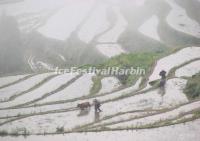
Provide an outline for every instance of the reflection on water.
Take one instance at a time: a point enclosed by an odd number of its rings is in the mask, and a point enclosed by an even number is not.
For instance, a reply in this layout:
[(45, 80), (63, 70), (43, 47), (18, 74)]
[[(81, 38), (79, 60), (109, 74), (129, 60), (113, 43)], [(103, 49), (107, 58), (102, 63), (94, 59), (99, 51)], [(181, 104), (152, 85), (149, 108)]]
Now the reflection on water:
[(100, 120), (100, 112), (95, 112), (95, 117), (94, 121), (97, 122)]
[(166, 92), (166, 87), (164, 86), (160, 87), (159, 86), (158, 94), (160, 94), (162, 99), (161, 98), (160, 106), (163, 102), (163, 99), (165, 98), (163, 98)]
[(86, 108), (88, 109), (80, 110), (80, 111), (78, 115), (76, 115), (81, 117), (82, 116), (87, 116), (90, 112), (91, 108)]
[(137, 140), (144, 141), (150, 141), (148, 140), (155, 141), (160, 141), (160, 139), (166, 138), (168, 139), (164, 141), (175, 141), (173, 140), (182, 141), (199, 141), (200, 135), (199, 133), (200, 129), (200, 120), (195, 121), (184, 124), (171, 126), (164, 127), (157, 129), (156, 128), (145, 130), (136, 131), (136, 130), (127, 131), (103, 132), (95, 133), (97, 132), (83, 133), (74, 133), (62, 135), (57, 135), (51, 136), (53, 135), (41, 136), (29, 136), (25, 138), (21, 136), (17, 137), (0, 137), (0, 141), (81, 141), (121, 141), (122, 136), (124, 140), (129, 141)]
[(166, 90), (165, 86), (163, 86), (159, 88), (158, 92), (163, 98), (164, 94), (165, 96)]

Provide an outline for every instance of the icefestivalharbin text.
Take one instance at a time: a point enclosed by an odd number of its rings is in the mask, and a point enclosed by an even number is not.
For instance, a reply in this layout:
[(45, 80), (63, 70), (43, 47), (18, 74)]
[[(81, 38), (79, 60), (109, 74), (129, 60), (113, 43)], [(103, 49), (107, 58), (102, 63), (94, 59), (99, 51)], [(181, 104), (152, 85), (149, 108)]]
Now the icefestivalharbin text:
[(59, 69), (57, 66), (54, 71), (55, 71), (56, 74), (73, 73), (77, 73), (82, 74), (86, 73), (90, 74), (107, 75), (144, 75), (146, 74), (146, 70), (142, 68), (138, 67), (134, 68), (135, 67), (127, 68), (113, 67), (109, 67), (101, 69), (99, 69), (95, 67), (82, 68), (74, 67), (63, 69)]

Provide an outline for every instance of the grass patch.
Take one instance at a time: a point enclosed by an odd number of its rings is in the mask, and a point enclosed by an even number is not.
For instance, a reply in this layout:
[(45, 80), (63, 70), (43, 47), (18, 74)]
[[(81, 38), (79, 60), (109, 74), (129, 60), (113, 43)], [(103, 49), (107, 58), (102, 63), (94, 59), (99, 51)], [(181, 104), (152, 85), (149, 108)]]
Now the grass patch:
[(90, 90), (90, 95), (95, 95), (96, 94), (101, 90), (102, 86), (101, 81), (103, 77), (104, 76), (98, 76), (100, 75), (92, 77), (93, 85), (91, 89)]
[(193, 118), (199, 118), (200, 116), (200, 109), (199, 111), (195, 111), (193, 114)]
[[(101, 64), (97, 65), (97, 68), (104, 69), (110, 67), (117, 67), (120, 69), (131, 69), (132, 67), (135, 69), (139, 68), (145, 70), (145, 73), (148, 74), (151, 70), (151, 68), (156, 60), (161, 57), (165, 55), (164, 51), (162, 52), (152, 52), (144, 53), (126, 54), (122, 54), (118, 56), (112, 58)], [(137, 75), (133, 75), (129, 74), (127, 75), (118, 75), (114, 76), (117, 77), (123, 85), (125, 85), (129, 86), (133, 84), (141, 75), (145, 75), (146, 74)]]
[[(117, 77), (121, 83), (122, 85), (129, 86), (133, 85), (138, 79), (138, 78), (142, 76), (147, 77), (151, 72), (154, 65), (156, 61), (157, 60), (161, 58), (177, 51), (181, 49), (179, 48), (172, 49), (168, 48), (161, 48), (157, 50), (150, 52), (138, 52), (126, 54), (122, 54), (111, 58), (100, 64), (94, 65), (89, 64), (78, 67), (81, 69), (87, 69), (91, 67), (95, 67), (97, 69), (104, 70), (108, 68), (116, 67), (120, 69), (129, 69), (133, 68), (135, 69), (139, 68), (145, 70), (145, 74), (137, 75), (130, 75), (132, 74), (124, 75), (115, 75), (112, 77)], [(108, 75), (108, 77), (111, 76), (113, 75)], [(98, 85), (94, 87), (97, 87), (98, 89)]]
[(184, 90), (184, 92), (187, 96), (188, 98), (192, 100), (197, 98), (200, 97), (200, 73), (199, 73), (195, 75), (190, 78), (189, 79), (186, 86)]

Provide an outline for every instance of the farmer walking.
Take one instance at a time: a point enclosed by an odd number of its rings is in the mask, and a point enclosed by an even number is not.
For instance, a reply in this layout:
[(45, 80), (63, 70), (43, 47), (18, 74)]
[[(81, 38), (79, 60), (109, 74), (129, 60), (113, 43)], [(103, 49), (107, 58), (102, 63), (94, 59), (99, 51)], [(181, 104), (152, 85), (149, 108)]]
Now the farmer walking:
[(101, 108), (100, 110), (101, 103), (96, 99), (95, 98), (94, 103), (95, 113), (100, 112), (102, 112)]
[(166, 71), (162, 70), (159, 74), (161, 77), (161, 79), (159, 87), (162, 88), (165, 86), (166, 80)]

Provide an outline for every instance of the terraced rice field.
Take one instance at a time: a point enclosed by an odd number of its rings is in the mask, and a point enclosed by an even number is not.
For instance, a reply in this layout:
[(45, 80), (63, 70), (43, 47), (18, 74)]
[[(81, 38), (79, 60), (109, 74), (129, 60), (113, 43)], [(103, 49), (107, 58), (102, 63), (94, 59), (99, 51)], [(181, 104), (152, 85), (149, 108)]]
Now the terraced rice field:
[[(150, 50), (156, 46), (165, 46), (172, 47), (176, 46), (181, 47), (191, 46), (200, 44), (199, 40), (200, 36), (200, 26), (197, 20), (191, 18), (187, 12), (191, 12), (191, 9), (186, 9), (174, 0), (157, 0), (151, 3), (146, 0), (132, 0), (129, 2), (125, 2), (118, 0), (104, 0), (106, 1), (88, 0), (84, 1), (78, 0), (75, 1), (71, 0), (58, 0), (54, 2), (51, 0), (44, 0), (49, 3), (41, 2), (38, 0), (25, 0), (27, 1), (13, 4), (7, 4), (0, 6), (0, 9), (6, 9), (7, 13), (15, 17), (19, 24), (20, 32), (30, 33), (34, 31), (38, 32), (48, 38), (57, 40), (61, 42), (72, 38), (79, 40), (88, 46), (94, 46), (98, 52), (106, 58), (109, 58), (123, 53), (136, 52), (139, 46), (144, 51), (144, 46), (149, 47), (146, 49)], [(46, 70), (50, 67), (41, 60), (39, 60)], [(129, 37), (135, 42), (125, 43), (129, 42)], [(157, 4), (161, 5), (159, 9), (157, 9)], [(128, 4), (127, 6), (126, 3), (130, 3), (131, 9)], [(38, 2), (40, 6), (37, 6)]]
[[(114, 135), (122, 134), (127, 136), (128, 141), (132, 136), (130, 132), (125, 130), (133, 130), (135, 138), (140, 138), (142, 133), (153, 136), (156, 130), (161, 133), (172, 129), (182, 134), (188, 131), (189, 126), (199, 122), (199, 116), (195, 115), (200, 111), (200, 103), (199, 99), (192, 101), (187, 98), (183, 91), (188, 80), (181, 76), (190, 77), (199, 72), (197, 67), (200, 61), (194, 59), (200, 58), (199, 47), (189, 47), (178, 51), (157, 61), (157, 64), (149, 78), (149, 81), (155, 80), (160, 70), (160, 66), (167, 66), (166, 71), (174, 70), (176, 75), (169, 76), (164, 92), (158, 88), (151, 87), (148, 83), (141, 85), (141, 78), (132, 86), (126, 88), (120, 87), (120, 83), (118, 79), (114, 77), (106, 77), (101, 80), (102, 87), (96, 95), (90, 95), (90, 90), (93, 84), (92, 78), (95, 74), (86, 74), (82, 75), (74, 74), (68, 74), (56, 75), (52, 73), (37, 74), (31, 75), (31, 74), (16, 76), (12, 76), (0, 78), (3, 86), (0, 90), (1, 99), (8, 99), (0, 102), (0, 133), (6, 133), (10, 135), (29, 135), (37, 135), (66, 133), (69, 139), (77, 135), (84, 138), (88, 137), (92, 139), (95, 134), (102, 139), (106, 137), (117, 140)], [(96, 98), (102, 102), (102, 107), (103, 112), (95, 114), (93, 106), (87, 110), (81, 111), (76, 107), (78, 103), (87, 102), (91, 102)], [(198, 135), (197, 131), (192, 131), (195, 137), (194, 141), (198, 140)], [(44, 138), (40, 136), (32, 136), (27, 139), (38, 138)], [(9, 136), (2, 139), (13, 140)], [(76, 132), (89, 132), (86, 134)], [(184, 122), (189, 122), (184, 125), (181, 124)], [(134, 130), (144, 129), (137, 132)], [(191, 67), (196, 69), (189, 69)], [(193, 128), (199, 128), (195, 126)]]
[[(134, 53), (138, 51), (159, 51), (163, 49), (180, 48), (171, 54), (157, 60), (153, 69), (149, 74), (139, 77), (137, 81), (129, 87), (125, 87), (116, 76), (106, 76), (101, 79), (101, 88), (93, 94), (90, 89), (95, 85), (93, 80), (94, 74), (75, 74), (68, 73), (59, 75), (52, 72), (27, 74), (12, 76), (0, 77), (0, 136), (8, 136), (6, 137), (0, 137), (0, 141), (21, 141), (50, 140), (91, 141), (95, 140), (100, 141), (106, 140), (121, 141), (122, 139), (126, 141), (149, 141), (149, 139), (156, 141), (171, 141), (175, 140), (180, 141), (199, 141), (200, 137), (200, 99), (190, 100), (183, 91), (186, 86), (189, 79), (200, 72), (200, 24), (197, 19), (190, 15), (193, 11), (186, 6), (182, 5), (175, 0), (154, 0), (156, 1), (141, 0), (56, 0), (26, 0), (22, 2), (0, 5), (0, 10), (6, 9), (7, 13), (15, 18), (18, 22), (20, 31), (25, 35), (28, 33), (36, 32), (51, 40), (55, 40), (64, 44), (69, 44), (69, 50), (74, 47), (73, 40), (80, 43), (80, 48), (93, 47), (102, 57), (109, 58), (122, 54)], [(27, 63), (32, 71), (37, 70), (37, 65), (43, 66), (47, 70), (52, 70), (53, 65), (37, 58), (37, 54), (27, 55), (29, 59)], [(167, 71), (167, 81), (164, 89), (160, 89), (149, 84), (160, 79), (159, 72), (163, 70)], [(98, 99), (102, 104), (101, 108), (104, 112), (95, 113), (93, 103), (94, 99)], [(62, 54), (62, 52), (56, 52), (58, 58), (66, 63), (71, 59), (71, 51), (69, 56)], [(81, 111), (76, 105), (84, 102), (89, 102), (93, 105), (86, 110)], [(19, 135), (28, 136), (27, 138), (20, 137), (14, 138)], [(85, 57), (79, 58), (77, 60), (84, 60)], [(78, 50), (74, 49), (75, 55)]]

